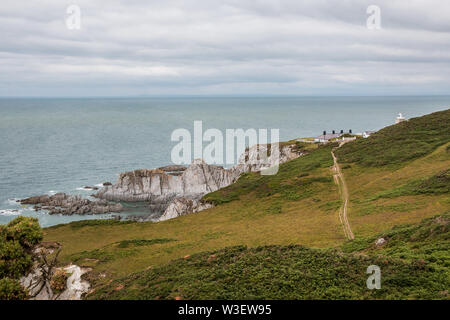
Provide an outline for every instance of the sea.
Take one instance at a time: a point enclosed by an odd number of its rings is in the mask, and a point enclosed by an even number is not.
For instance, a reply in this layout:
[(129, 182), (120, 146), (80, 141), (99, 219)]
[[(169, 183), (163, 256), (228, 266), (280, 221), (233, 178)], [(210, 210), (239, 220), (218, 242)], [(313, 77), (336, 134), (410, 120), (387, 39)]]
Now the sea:
[[(177, 129), (186, 129), (193, 134), (194, 120), (202, 121), (204, 131), (210, 128), (218, 129), (225, 133), (225, 129), (279, 129), (280, 141), (304, 137), (314, 137), (333, 130), (358, 133), (368, 130), (377, 130), (393, 124), (399, 112), (407, 119), (446, 109), (450, 107), (450, 96), (398, 96), (394, 97), (181, 97), (159, 98), (0, 98), (0, 224), (5, 224), (19, 215), (37, 217), (42, 227), (46, 227), (78, 220), (111, 218), (111, 215), (50, 215), (43, 211), (36, 212), (31, 206), (22, 206), (16, 201), (29, 196), (62, 192), (90, 197), (94, 190), (85, 190), (85, 186), (100, 186), (107, 181), (114, 183), (121, 172), (145, 168), (154, 168), (171, 164), (171, 150), (178, 143), (171, 140), (172, 132)], [(121, 215), (142, 214), (142, 208), (130, 204), (128, 210)]]

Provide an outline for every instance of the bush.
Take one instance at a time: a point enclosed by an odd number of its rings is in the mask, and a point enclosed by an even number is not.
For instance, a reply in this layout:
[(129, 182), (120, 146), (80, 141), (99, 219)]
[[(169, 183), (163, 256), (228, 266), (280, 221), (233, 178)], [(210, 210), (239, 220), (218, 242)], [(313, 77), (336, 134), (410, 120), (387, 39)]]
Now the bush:
[(24, 217), (21, 216), (11, 221), (5, 226), (0, 226), (0, 299), (25, 299), (27, 295), (26, 291), (21, 287), (18, 279), (28, 273), (33, 265), (32, 252), (33, 248), (43, 239), (43, 233), (36, 218)]
[(69, 277), (65, 271), (60, 269), (57, 269), (55, 273), (53, 275), (50, 281), (50, 286), (53, 292), (58, 293), (63, 292), (66, 288), (67, 280)]
[(32, 265), (32, 260), (30, 255), (26, 253), (24, 249), (18, 241), (0, 241), (0, 278), (7, 277), (18, 279), (23, 275), (28, 272)]
[(31, 248), (42, 240), (43, 234), (37, 219), (35, 218), (20, 216), (9, 222), (6, 228), (6, 238), (14, 240), (19, 241), (22, 246), (26, 248)]
[(25, 300), (28, 296), (27, 292), (20, 284), (18, 280), (9, 278), (2, 278), (4, 279), (0, 279), (0, 300)]

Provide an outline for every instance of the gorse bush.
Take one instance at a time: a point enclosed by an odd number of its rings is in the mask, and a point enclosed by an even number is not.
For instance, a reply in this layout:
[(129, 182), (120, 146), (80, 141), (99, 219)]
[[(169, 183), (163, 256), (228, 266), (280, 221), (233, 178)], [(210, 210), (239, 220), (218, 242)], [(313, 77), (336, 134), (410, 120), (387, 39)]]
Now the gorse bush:
[(33, 247), (39, 243), (43, 237), (42, 231), (36, 218), (26, 217), (21, 216), (11, 221), (5, 226), (0, 226), (0, 299), (22, 299), (26, 297), (26, 293), (20, 286), (18, 279), (29, 272), (33, 264), (32, 253)]
[(17, 279), (5, 278), (1, 279), (0, 280), (0, 300), (23, 300), (27, 298), (27, 291), (22, 287)]
[(6, 240), (12, 240), (17, 241), (25, 248), (31, 248), (42, 240), (43, 234), (37, 219), (28, 217), (20, 216), (8, 223), (7, 227), (5, 228), (6, 234)]

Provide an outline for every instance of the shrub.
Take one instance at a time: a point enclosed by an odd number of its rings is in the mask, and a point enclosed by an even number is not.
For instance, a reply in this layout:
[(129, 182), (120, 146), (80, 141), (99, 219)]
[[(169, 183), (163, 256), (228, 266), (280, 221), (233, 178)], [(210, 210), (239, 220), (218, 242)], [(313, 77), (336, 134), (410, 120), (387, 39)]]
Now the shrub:
[(53, 292), (58, 293), (59, 293), (65, 290), (68, 277), (67, 273), (63, 270), (59, 269), (57, 269), (54, 273), (50, 281), (50, 286)]
[(42, 231), (36, 218), (26, 217), (21, 216), (9, 222), (6, 226), (0, 226), (0, 299), (25, 299), (27, 295), (26, 291), (20, 285), (18, 279), (29, 272), (33, 264), (32, 253), (33, 247), (39, 243), (43, 237)]
[(9, 222), (6, 228), (6, 236), (7, 240), (12, 239), (18, 241), (23, 247), (27, 248), (31, 248), (42, 240), (43, 234), (37, 219), (35, 218), (20, 216)]
[(0, 277), (8, 277), (16, 279), (20, 278), (23, 275), (28, 272), (32, 265), (32, 260), (30, 255), (26, 253), (24, 249), (18, 241), (0, 241)]
[(9, 278), (2, 278), (4, 279), (0, 279), (0, 300), (25, 300), (28, 296), (27, 292), (20, 284), (18, 280)]

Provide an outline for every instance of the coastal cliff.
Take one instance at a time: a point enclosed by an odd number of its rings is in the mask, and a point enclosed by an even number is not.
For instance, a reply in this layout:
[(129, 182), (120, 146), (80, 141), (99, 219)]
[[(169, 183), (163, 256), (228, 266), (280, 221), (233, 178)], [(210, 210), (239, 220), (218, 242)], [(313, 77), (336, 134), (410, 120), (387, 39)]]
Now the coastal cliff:
[[(196, 212), (212, 207), (212, 205), (201, 202), (201, 197), (206, 194), (228, 186), (236, 181), (243, 172), (257, 172), (293, 159), (303, 154), (297, 149), (296, 144), (281, 146), (278, 154), (271, 154), (270, 145), (256, 145), (246, 149), (239, 159), (238, 164), (229, 169), (205, 163), (202, 159), (196, 159), (186, 168), (179, 166), (168, 166), (155, 169), (142, 169), (121, 173), (115, 184), (106, 186), (97, 192), (94, 196), (101, 199), (116, 201), (149, 201), (149, 207), (161, 213), (157, 221), (161, 221)], [(267, 159), (260, 158), (261, 153), (268, 154)]]

